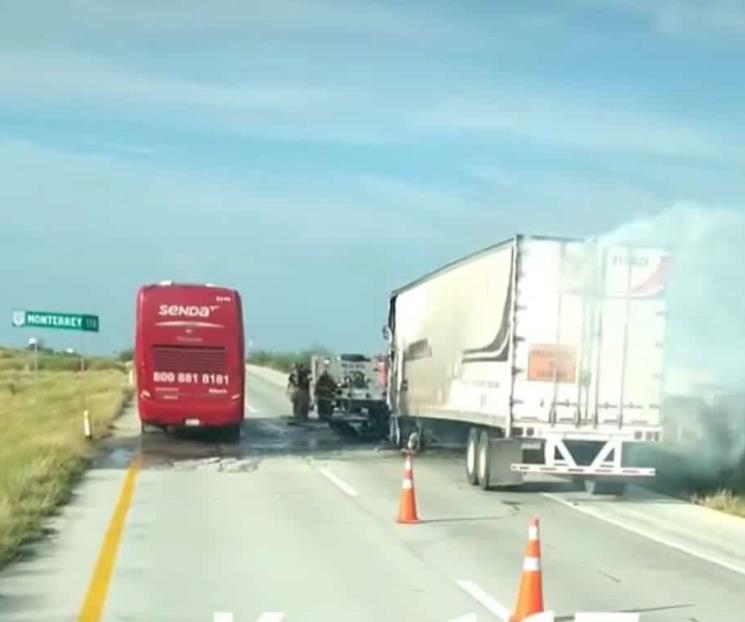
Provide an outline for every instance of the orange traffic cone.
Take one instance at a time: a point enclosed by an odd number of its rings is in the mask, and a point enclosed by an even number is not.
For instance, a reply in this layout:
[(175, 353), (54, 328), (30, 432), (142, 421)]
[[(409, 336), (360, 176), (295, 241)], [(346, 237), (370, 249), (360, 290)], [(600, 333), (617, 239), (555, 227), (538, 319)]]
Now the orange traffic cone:
[(411, 456), (407, 454), (405, 463), (404, 474), (400, 496), (398, 517), (396, 522), (406, 524), (414, 524), (419, 522), (417, 514), (413, 475), (413, 468)]
[(539, 528), (539, 518), (533, 518), (530, 522), (528, 533), (528, 539), (517, 601), (514, 614), (510, 617), (510, 622), (521, 622), (533, 615), (544, 611), (543, 600), (542, 579)]

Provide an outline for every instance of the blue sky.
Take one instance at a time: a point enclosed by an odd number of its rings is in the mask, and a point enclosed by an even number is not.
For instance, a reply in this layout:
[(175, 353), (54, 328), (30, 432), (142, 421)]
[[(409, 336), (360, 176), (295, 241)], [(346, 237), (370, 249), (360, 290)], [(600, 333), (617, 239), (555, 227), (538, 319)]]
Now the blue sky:
[[(138, 284), (164, 279), (217, 282), (237, 287), (245, 298), (247, 330), (259, 347), (288, 348), (319, 342), (342, 350), (379, 348), (389, 290), (453, 258), (519, 232), (580, 236), (598, 234), (643, 217), (653, 218), (681, 200), (738, 213), (744, 186), (745, 83), (739, 79), (745, 54), (745, 5), (739, 2), (688, 0), (581, 0), (514, 2), (362, 2), (355, 0), (244, 2), (60, 0), (9, 4), (0, 23), (0, 201), (3, 217), (0, 231), (1, 343), (21, 343), (30, 335), (9, 326), (12, 307), (98, 312), (104, 331), (85, 346), (104, 352), (128, 346), (132, 340), (134, 296)], [(77, 345), (77, 337), (48, 337), (56, 345)]]

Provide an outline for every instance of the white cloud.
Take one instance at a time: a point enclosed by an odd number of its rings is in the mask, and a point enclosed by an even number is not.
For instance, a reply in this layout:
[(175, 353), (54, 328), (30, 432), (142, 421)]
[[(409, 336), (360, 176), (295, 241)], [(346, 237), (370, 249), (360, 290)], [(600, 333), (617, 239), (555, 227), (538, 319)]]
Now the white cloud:
[(215, 169), (203, 170), (170, 167), (151, 159), (126, 159), (96, 152), (74, 152), (50, 148), (23, 141), (0, 140), (0, 166), (5, 180), (0, 189), (0, 203), (3, 207), (3, 225), (7, 230), (34, 231), (85, 236), (106, 231), (113, 224), (119, 234), (152, 240), (169, 239), (174, 231), (197, 237), (203, 235), (238, 236), (267, 243), (274, 236), (283, 238), (288, 230), (301, 246), (316, 244), (347, 247), (374, 238), (386, 244), (430, 233), (430, 227), (418, 229), (423, 209), (431, 218), (451, 216), (463, 202), (456, 188), (445, 186), (440, 190), (384, 177), (334, 174), (329, 178), (295, 172), (242, 169), (239, 177)]
[(741, 42), (740, 38), (745, 32), (745, 4), (740, 0), (614, 0), (615, 3), (627, 9), (650, 17), (659, 32), (666, 35), (690, 38), (699, 38), (722, 37)]
[[(484, 88), (477, 86), (480, 67), (473, 70), (456, 62), (439, 65), (435, 57), (410, 52), (418, 37), (432, 37), (442, 58), (461, 53), (465, 41), (478, 38), (476, 25), (467, 28), (445, 13), (373, 2), (332, 0), (243, 3), (236, 0), (220, 0), (209, 7), (194, 0), (177, 4), (167, 1), (125, 3), (79, 0), (52, 4), (42, 17), (28, 3), (15, 3), (0, 24), (0, 97), (8, 106), (57, 106), (88, 111), (99, 120), (134, 121), (143, 127), (213, 131), (283, 140), (368, 145), (422, 144), (455, 134), (465, 140), (488, 140), (495, 144), (516, 139), (528, 146), (651, 155), (661, 158), (696, 158), (719, 162), (744, 162), (745, 150), (738, 142), (694, 122), (647, 113), (620, 105), (614, 94), (574, 93), (541, 83), (532, 90), (508, 81), (500, 85), (483, 76)], [(500, 26), (506, 30), (522, 21), (550, 29), (558, 22), (542, 14), (518, 11), (506, 14)], [(155, 35), (165, 54), (142, 52)], [(35, 48), (33, 31), (45, 40)], [(189, 61), (198, 56), (203, 64), (192, 68)], [(692, 4), (670, 0), (660, 5)], [(657, 3), (640, 2), (633, 5), (647, 7)], [(275, 52), (287, 55), (280, 60), (273, 58)], [(213, 55), (210, 44), (222, 51)], [(385, 38), (396, 37), (397, 46)]]
[(270, 80), (228, 80), (218, 75), (209, 79), (166, 75), (145, 71), (137, 71), (76, 53), (32, 54), (0, 51), (0, 96), (6, 104), (58, 106), (90, 109), (93, 116), (105, 119), (126, 119), (178, 130), (211, 129), (234, 134), (268, 136), (280, 139), (363, 144), (378, 144), (398, 141), (400, 137), (395, 127), (389, 131), (395, 104), (385, 93), (342, 82), (329, 85), (312, 82), (302, 77), (287, 77)]
[(109, 40), (123, 41), (155, 35), (172, 39), (192, 35), (208, 38), (216, 44), (229, 40), (271, 37), (277, 33), (324, 38), (334, 35), (349, 39), (369, 36), (412, 43), (419, 42), (435, 43), (455, 36), (465, 40), (475, 33), (452, 19), (440, 18), (430, 9), (379, 0), (279, 0), (246, 2), (242, 0), (213, 0), (207, 4), (199, 0), (131, 0), (125, 3), (114, 0), (60, 0), (45, 4), (43, 12), (37, 4), (20, 2), (10, 4), (3, 10), (3, 19), (0, 23), (0, 40), (4, 44), (39, 45), (65, 45), (71, 42), (101, 42), (102, 36)]
[(689, 121), (672, 119), (617, 106), (594, 98), (557, 92), (532, 92), (512, 87), (508, 84), (502, 88), (450, 98), (437, 106), (421, 120), (424, 125), (481, 137), (490, 136), (513, 137), (539, 145), (577, 149), (614, 151), (666, 157), (701, 158), (717, 161), (745, 161), (745, 149), (725, 137)]
[[(618, 106), (588, 94), (529, 90), (508, 83), (489, 90), (474, 89), (466, 85), (459, 89), (462, 80), (454, 74), (448, 92), (437, 81), (423, 82), (413, 88), (398, 81), (371, 84), (350, 76), (325, 85), (294, 77), (271, 81), (234, 81), (166, 76), (124, 68), (76, 53), (59, 54), (55, 56), (0, 52), (0, 95), (6, 103), (90, 106), (97, 116), (105, 118), (125, 118), (180, 129), (212, 129), (240, 135), (257, 135), (281, 139), (357, 144), (393, 144), (436, 139), (453, 131), (470, 136), (496, 136), (508, 140), (516, 137), (527, 144), (585, 150), (608, 150), (665, 157), (699, 158), (714, 161), (743, 162), (745, 149), (735, 142), (689, 121), (672, 119)], [(461, 94), (453, 97), (445, 93), (454, 91)]]
[(233, 84), (212, 80), (187, 79), (137, 72), (118, 67), (75, 53), (49, 55), (38, 55), (7, 52), (0, 54), (0, 93), (6, 101), (10, 99), (41, 102), (103, 102), (126, 109), (129, 105), (151, 106), (218, 111), (242, 111), (246, 112), (268, 110), (283, 112), (300, 110), (312, 106), (327, 105), (332, 95), (323, 89), (299, 83), (290, 85), (279, 82), (275, 84), (258, 84), (249, 82)]

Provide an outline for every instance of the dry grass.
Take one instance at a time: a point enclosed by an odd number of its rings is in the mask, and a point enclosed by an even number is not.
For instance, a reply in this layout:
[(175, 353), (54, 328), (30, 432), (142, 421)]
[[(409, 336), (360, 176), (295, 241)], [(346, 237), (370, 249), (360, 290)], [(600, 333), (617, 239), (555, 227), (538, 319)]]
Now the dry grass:
[(84, 406), (89, 410), (93, 424), (94, 437), (99, 438), (108, 434), (109, 424), (121, 407), (128, 393), (126, 374), (116, 370), (86, 372), (82, 375), (72, 372), (40, 372), (35, 383), (33, 374), (19, 371), (0, 371), (0, 564), (11, 558), (22, 543), (38, 533), (43, 519), (68, 497), (72, 486), (85, 467), (94, 450), (82, 435), (82, 412)]
[(722, 490), (716, 493), (699, 497), (695, 499), (696, 502), (707, 507), (730, 514), (742, 517), (745, 517), (745, 499), (742, 497), (728, 490)]
[(644, 456), (644, 463), (656, 467), (658, 475), (650, 487), (663, 494), (673, 496), (722, 512), (745, 518), (745, 456), (736, 464), (728, 468), (723, 468), (704, 453), (698, 453), (670, 446), (660, 445), (649, 449), (651, 453)]
[[(37, 359), (38, 369), (42, 371), (76, 371), (80, 369), (81, 362), (78, 355), (70, 355), (58, 352), (53, 353), (47, 352), (39, 352)], [(0, 348), (0, 373), (14, 371), (29, 371), (33, 369), (34, 361), (34, 356), (32, 351), (6, 348)], [(110, 358), (100, 357), (86, 357), (84, 361), (85, 369), (98, 371), (108, 369), (116, 369), (122, 371), (126, 369), (124, 363)]]

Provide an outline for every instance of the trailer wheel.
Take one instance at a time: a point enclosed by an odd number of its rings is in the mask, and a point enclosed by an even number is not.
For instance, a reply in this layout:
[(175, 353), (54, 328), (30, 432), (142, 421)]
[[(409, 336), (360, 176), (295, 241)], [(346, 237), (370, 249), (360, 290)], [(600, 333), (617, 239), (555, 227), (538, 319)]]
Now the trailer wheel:
[(478, 428), (473, 427), (469, 429), (465, 455), (465, 468), (467, 480), (471, 485), (477, 485), (478, 483), (477, 465), (478, 447), (479, 432)]
[(477, 471), (478, 485), (484, 490), (489, 490), (491, 486), (490, 481), (490, 474), (489, 470), (490, 464), (490, 444), (488, 431), (482, 430), (479, 435), (478, 439), (477, 458)]
[(628, 482), (614, 480), (592, 479), (586, 479), (584, 481), (585, 491), (591, 495), (612, 495), (621, 496), (624, 492)]
[(413, 453), (417, 453), (422, 447), (422, 435), (421, 431), (417, 429), (412, 429), (408, 434), (406, 438), (406, 449)]
[(398, 417), (390, 416), (388, 423), (388, 440), (394, 447), (399, 448), (402, 446), (402, 438), (401, 429)]

